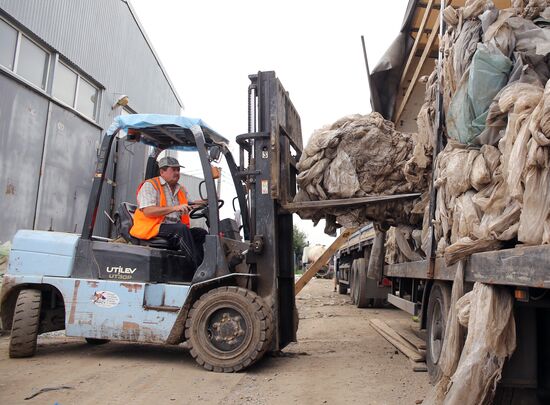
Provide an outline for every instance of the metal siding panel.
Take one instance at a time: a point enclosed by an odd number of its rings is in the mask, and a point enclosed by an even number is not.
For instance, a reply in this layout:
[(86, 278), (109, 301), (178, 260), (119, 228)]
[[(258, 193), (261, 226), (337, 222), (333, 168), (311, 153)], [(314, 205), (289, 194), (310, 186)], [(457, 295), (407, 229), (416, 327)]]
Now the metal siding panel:
[(121, 202), (125, 202), (136, 203), (136, 191), (139, 184), (144, 180), (145, 160), (147, 146), (137, 143), (131, 143), (119, 141), (116, 184), (115, 195), (115, 210)]
[(38, 212), (35, 228), (45, 230), (52, 229), (56, 231), (81, 232), (92, 183), (92, 175), (95, 168), (96, 154), (99, 138), (99, 130), (84, 120), (56, 105), (52, 105), (51, 117), (46, 142), (44, 171), (42, 175), (41, 190), (37, 208)]
[(0, 210), (2, 222), (0, 229), (0, 241), (10, 240), (14, 236), (16, 231), (21, 228), (32, 229), (35, 210), (43, 144), (44, 140), (48, 103), (45, 99), (9, 78), (0, 74), (0, 133)]
[(14, 0), (0, 0), (0, 7), (106, 88), (99, 123), (106, 128), (110, 123), (109, 115), (111, 106), (120, 94), (127, 94), (130, 99), (130, 104), (136, 111), (174, 114), (179, 114), (180, 106), (154, 55), (146, 41), (127, 4), (120, 0), (96, 0), (92, 2), (84, 0), (49, 0), (29, 2)]

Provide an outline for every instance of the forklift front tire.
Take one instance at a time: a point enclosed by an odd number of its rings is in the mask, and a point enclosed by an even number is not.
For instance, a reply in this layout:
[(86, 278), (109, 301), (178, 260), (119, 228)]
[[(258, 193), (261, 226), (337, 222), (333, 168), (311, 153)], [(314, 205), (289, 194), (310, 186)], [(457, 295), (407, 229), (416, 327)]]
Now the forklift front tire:
[(34, 355), (36, 351), (38, 333), (40, 321), (41, 299), (41, 291), (34, 289), (24, 289), (19, 292), (14, 311), (9, 347), (9, 358), (17, 358), (30, 357)]
[(211, 290), (194, 303), (186, 322), (185, 329), (185, 334), (191, 354), (198, 364), (211, 371), (220, 372), (236, 372), (249, 366), (261, 358), (269, 348), (273, 333), (273, 316), (271, 310), (261, 297), (249, 290), (239, 287), (227, 286)]

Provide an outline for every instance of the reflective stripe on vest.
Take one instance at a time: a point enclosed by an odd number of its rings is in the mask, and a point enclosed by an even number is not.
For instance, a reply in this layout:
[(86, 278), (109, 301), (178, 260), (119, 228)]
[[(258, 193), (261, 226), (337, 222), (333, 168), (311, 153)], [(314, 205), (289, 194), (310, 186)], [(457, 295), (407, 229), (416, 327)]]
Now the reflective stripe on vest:
[[(160, 227), (166, 216), (150, 217), (145, 216), (142, 210), (138, 208), (135, 212), (133, 221), (133, 225), (130, 231), (131, 235), (139, 239), (148, 240), (158, 235)], [(159, 192), (160, 207), (165, 207), (167, 206), (165, 193), (159, 177), (155, 177), (146, 181), (151, 183), (155, 189)], [(177, 194), (179, 204), (187, 204), (187, 199), (181, 187)], [(185, 224), (188, 228), (190, 225), (190, 220), (189, 215), (181, 215), (181, 222)], [(142, 182), (138, 188), (136, 193), (137, 195), (145, 182)]]

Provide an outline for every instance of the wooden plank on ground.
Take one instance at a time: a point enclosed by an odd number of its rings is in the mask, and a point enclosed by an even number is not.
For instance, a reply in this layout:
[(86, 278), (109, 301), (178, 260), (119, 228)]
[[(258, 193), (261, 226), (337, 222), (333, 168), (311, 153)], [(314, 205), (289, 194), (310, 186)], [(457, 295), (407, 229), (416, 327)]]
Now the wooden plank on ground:
[(419, 353), (417, 349), (412, 345), (404, 339), (396, 332), (384, 322), (378, 319), (371, 319), (370, 323), (373, 328), (400, 351), (410, 359), (415, 362), (421, 362), (425, 361), (425, 356)]
[(398, 334), (412, 345), (418, 350), (426, 350), (426, 343), (423, 339), (416, 335), (409, 325), (398, 323), (388, 322), (388, 325), (395, 330)]
[(295, 295), (297, 295), (321, 268), (323, 266), (327, 263), (330, 258), (347, 240), (347, 238), (358, 228), (353, 228), (349, 229), (344, 229), (341, 233), (326, 251), (322, 254), (300, 278), (295, 284)]
[(427, 372), (427, 366), (425, 362), (415, 362), (411, 360), (410, 361), (411, 367), (414, 372)]

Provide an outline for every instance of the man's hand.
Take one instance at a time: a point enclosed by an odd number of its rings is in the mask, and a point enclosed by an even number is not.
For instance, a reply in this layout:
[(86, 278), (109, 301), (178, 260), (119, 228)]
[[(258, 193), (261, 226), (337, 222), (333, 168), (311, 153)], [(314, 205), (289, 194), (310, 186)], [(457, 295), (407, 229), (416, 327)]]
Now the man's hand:
[(208, 201), (203, 199), (202, 200), (198, 200), (189, 202), (189, 205), (191, 208), (195, 208), (205, 206), (208, 204)]
[(190, 208), (187, 204), (181, 204), (179, 205), (173, 206), (173, 212), (179, 212), (183, 215), (189, 214)]

